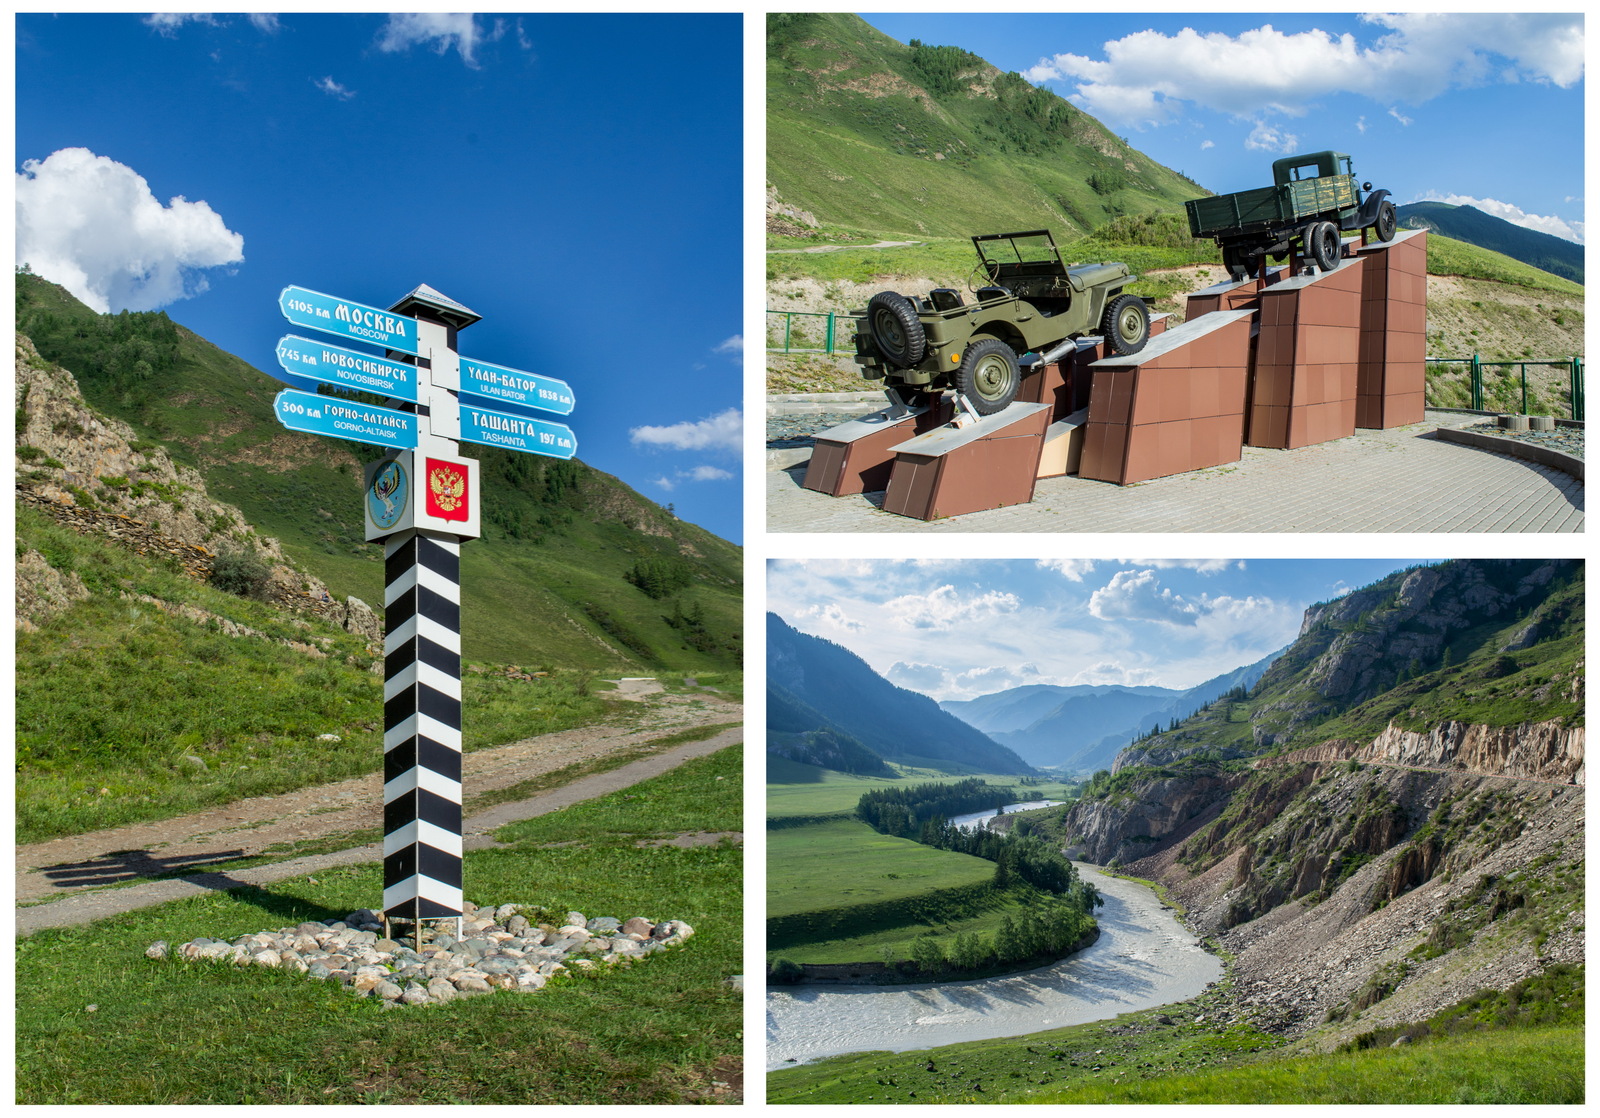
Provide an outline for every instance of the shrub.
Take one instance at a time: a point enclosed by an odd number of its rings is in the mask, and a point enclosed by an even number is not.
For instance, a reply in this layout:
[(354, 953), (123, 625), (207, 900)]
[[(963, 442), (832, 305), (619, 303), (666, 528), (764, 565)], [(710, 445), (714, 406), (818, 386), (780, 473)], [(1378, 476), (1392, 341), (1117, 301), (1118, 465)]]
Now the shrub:
[(220, 554), (212, 564), (211, 584), (222, 590), (239, 596), (263, 601), (267, 599), (267, 590), (270, 580), (270, 567), (255, 553), (247, 550)]

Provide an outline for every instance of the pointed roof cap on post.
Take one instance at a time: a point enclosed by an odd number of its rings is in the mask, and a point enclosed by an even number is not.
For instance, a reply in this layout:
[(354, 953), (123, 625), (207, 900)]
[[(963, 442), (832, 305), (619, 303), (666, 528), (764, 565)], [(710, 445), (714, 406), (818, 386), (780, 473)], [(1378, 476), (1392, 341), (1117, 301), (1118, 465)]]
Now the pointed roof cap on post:
[(458, 331), (480, 320), (482, 316), (425, 284), (421, 284), (388, 309), (395, 313), (439, 320)]

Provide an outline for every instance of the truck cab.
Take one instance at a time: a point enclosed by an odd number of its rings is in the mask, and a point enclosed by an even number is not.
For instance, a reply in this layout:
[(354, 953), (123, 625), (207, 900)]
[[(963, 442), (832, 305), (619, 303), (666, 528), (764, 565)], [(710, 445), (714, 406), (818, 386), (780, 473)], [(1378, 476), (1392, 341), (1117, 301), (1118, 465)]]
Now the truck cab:
[(1273, 162), (1274, 184), (1280, 186), (1307, 179), (1342, 175), (1353, 176), (1352, 160), (1348, 154), (1333, 151), (1324, 151), (1290, 156)]

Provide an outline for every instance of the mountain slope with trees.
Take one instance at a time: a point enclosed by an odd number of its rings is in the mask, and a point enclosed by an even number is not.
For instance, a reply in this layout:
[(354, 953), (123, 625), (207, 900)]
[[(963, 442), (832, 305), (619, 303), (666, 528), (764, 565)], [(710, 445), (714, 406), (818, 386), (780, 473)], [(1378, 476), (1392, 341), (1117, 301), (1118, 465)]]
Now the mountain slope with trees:
[(1067, 101), (959, 47), (897, 42), (850, 13), (775, 13), (767, 16), (768, 176), (774, 211), (802, 212), (826, 225), (882, 234), (959, 236), (1010, 229), (1052, 228), (1062, 240), (1086, 233), (1115, 216), (1171, 208), (1208, 191), (1147, 157)]
[[(741, 659), (742, 555), (740, 548), (674, 516), (617, 480), (576, 461), (565, 461), (483, 447), (465, 447), (484, 467), (483, 537), (462, 548), (464, 652), (469, 658), (592, 667), (606, 670), (738, 668)], [(157, 448), (178, 468), (194, 471), (215, 498), (236, 507), (258, 536), (276, 539), (286, 560), (341, 597), (382, 604), (383, 548), (364, 541), (361, 501), (362, 462), (377, 456), (369, 447), (285, 431), (272, 415), (272, 400), (281, 383), (174, 322), (163, 311), (98, 315), (55, 284), (22, 272), (16, 276), (17, 323), (47, 363), (66, 368), (92, 410), (131, 425), (136, 444)], [(59, 471), (42, 460), (23, 464), (43, 482), (60, 483)], [(101, 477), (72, 482), (82, 493), (105, 487)], [(107, 467), (104, 475), (121, 478), (123, 466)]]
[[(1033, 774), (1033, 769), (1013, 752), (938, 707), (933, 699), (895, 686), (874, 672), (861, 658), (834, 643), (795, 630), (775, 614), (768, 613), (768, 707), (779, 718), (783, 733), (802, 733), (808, 730), (829, 730), (842, 733), (888, 761), (958, 773)], [(826, 720), (822, 726), (804, 726), (808, 711)]]
[(1398, 205), (1396, 213), (1401, 228), (1421, 228), (1507, 256), (1541, 270), (1582, 284), (1584, 280), (1584, 245), (1509, 222), (1470, 206), (1431, 201)]

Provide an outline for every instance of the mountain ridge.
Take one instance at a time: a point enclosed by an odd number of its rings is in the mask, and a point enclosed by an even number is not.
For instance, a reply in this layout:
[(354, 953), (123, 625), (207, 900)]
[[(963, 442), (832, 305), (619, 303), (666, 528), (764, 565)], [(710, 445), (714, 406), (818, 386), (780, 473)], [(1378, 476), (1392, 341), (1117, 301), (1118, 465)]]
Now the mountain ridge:
[(1518, 225), (1469, 205), (1455, 205), (1434, 200), (1399, 205), (1396, 210), (1399, 225), (1403, 228), (1422, 228), (1507, 256), (1541, 270), (1582, 284), (1584, 280), (1584, 246), (1547, 233)]
[[(775, 613), (767, 613), (769, 710), (781, 712), (778, 723), (769, 728), (792, 734), (823, 730), (846, 736), (884, 760), (960, 773), (1033, 774), (1033, 769), (1016, 754), (940, 708), (931, 698), (900, 688), (878, 675), (856, 654), (835, 643), (796, 630)], [(827, 721), (822, 726), (805, 726), (802, 719), (817, 714)]]

